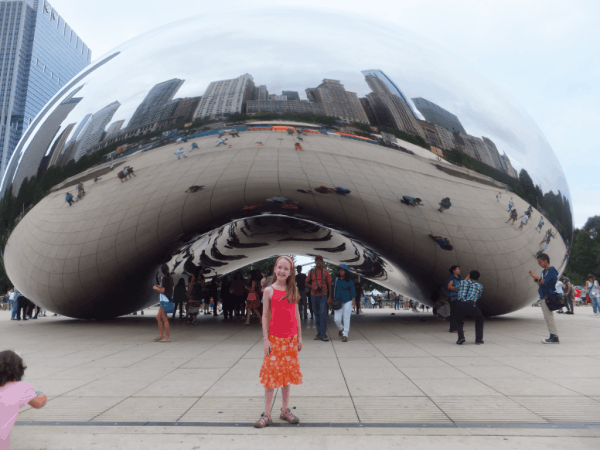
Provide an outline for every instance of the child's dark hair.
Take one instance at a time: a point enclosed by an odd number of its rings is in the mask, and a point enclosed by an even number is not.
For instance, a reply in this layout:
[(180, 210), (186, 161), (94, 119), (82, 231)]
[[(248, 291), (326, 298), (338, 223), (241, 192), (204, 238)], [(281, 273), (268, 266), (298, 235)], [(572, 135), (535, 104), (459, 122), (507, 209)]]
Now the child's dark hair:
[(10, 382), (17, 382), (21, 380), (27, 367), (25, 365), (22, 358), (18, 354), (10, 350), (0, 352), (0, 387)]

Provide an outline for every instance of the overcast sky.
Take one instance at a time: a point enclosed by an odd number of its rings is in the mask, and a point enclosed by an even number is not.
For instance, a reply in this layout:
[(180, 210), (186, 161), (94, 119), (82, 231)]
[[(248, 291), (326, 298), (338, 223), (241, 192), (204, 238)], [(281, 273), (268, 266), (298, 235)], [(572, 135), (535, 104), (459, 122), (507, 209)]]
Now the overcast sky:
[[(380, 0), (361, 1), (353, 0), (313, 0), (297, 1), (258, 0), (251, 3), (257, 6), (294, 5), (348, 11), (395, 23), (410, 31), (424, 36), (475, 65), (480, 73), (511, 94), (541, 128), (564, 169), (574, 202), (575, 226), (582, 227), (589, 216), (600, 214), (600, 147), (598, 139), (592, 140), (600, 124), (600, 33), (597, 20), (600, 15), (600, 2), (595, 0), (507, 0), (482, 2), (478, 0), (422, 0), (418, 2), (395, 2)], [(93, 6), (80, 0), (55, 0), (50, 3), (90, 47), (96, 59), (123, 42), (165, 24), (191, 15), (221, 10), (227, 17), (227, 8), (249, 7), (249, 2), (237, 0), (210, 2), (187, 0), (158, 1), (154, 0), (106, 0)]]

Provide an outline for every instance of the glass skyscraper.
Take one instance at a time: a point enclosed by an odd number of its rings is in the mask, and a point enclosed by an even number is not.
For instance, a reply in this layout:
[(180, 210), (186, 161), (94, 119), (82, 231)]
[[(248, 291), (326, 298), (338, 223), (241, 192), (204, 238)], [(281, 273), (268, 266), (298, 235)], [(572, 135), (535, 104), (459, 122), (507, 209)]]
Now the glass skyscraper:
[(4, 173), (13, 152), (20, 138), (48, 101), (72, 78), (89, 64), (91, 59), (91, 51), (57, 12), (53, 8), (50, 3), (44, 0), (0, 0), (0, 174)]

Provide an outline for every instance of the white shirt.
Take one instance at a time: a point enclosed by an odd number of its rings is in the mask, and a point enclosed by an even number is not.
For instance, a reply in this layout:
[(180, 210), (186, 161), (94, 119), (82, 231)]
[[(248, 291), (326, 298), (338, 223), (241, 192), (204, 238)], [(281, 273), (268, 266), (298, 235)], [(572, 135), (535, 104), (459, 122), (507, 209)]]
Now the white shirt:
[(522, 218), (522, 223), (525, 224), (527, 223), (529, 216), (528, 216), (524, 214)]
[(563, 288), (564, 284), (560, 281), (557, 281), (555, 285), (556, 292), (560, 294), (563, 294)]

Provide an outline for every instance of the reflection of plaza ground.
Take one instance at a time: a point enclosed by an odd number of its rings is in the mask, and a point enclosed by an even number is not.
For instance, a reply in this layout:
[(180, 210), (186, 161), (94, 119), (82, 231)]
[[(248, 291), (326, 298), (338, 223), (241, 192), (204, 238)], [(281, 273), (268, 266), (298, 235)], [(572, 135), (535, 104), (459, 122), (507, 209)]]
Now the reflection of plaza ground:
[[(10, 277), (25, 295), (52, 310), (80, 317), (96, 317), (126, 313), (148, 304), (142, 284), (154, 273), (156, 263), (176, 249), (181, 237), (212, 229), (228, 222), (245, 207), (264, 204), (272, 197), (286, 198), (302, 207), (296, 215), (340, 230), (381, 255), (389, 264), (389, 269), (405, 273), (416, 287), (378, 280), (382, 284), (409, 295), (417, 289), (427, 292), (444, 282), (451, 264), (459, 264), (466, 270), (479, 269), (484, 290), (482, 308), (490, 314), (500, 314), (520, 309), (537, 296), (537, 287), (526, 274), (529, 269), (539, 271), (534, 255), (539, 249), (540, 236), (535, 229), (540, 214), (535, 211), (529, 224), (520, 232), (504, 222), (508, 216), (506, 204), (497, 205), (495, 199), (498, 189), (489, 178), (483, 184), (473, 180), (483, 177), (473, 173), (466, 179), (438, 169), (433, 161), (375, 145), (329, 136), (305, 136), (302, 152), (293, 149), (294, 138), (282, 132), (246, 132), (228, 141), (232, 146), (215, 147), (215, 137), (197, 139), (200, 149), (187, 152), (188, 158), (180, 160), (172, 153), (182, 145), (171, 145), (128, 158), (127, 164), (133, 166), (137, 177), (124, 182), (117, 180), (118, 167), (95, 184), (86, 183), (87, 196), (70, 208), (64, 201), (65, 188), (55, 191), (37, 205), (14, 230), (5, 252)], [(558, 235), (551, 243), (548, 252), (554, 265), (560, 266), (566, 248)], [(348, 188), (350, 195), (323, 194), (313, 191), (321, 185)], [(422, 198), (424, 206), (412, 207), (399, 203), (402, 194)], [(442, 249), (429, 234), (448, 239), (453, 250)], [(451, 197), (452, 207), (442, 213), (436, 211), (443, 197)], [(516, 207), (520, 214), (528, 205), (515, 195)], [(191, 186), (205, 186), (201, 191), (186, 193)], [(300, 193), (298, 189), (313, 190), (309, 194)], [(218, 273), (230, 270), (224, 265)]]
[[(411, 428), (432, 428), (427, 432), (438, 435), (488, 435), (597, 436), (600, 419), (600, 321), (593, 318), (591, 308), (578, 307), (573, 316), (556, 316), (562, 344), (544, 347), (539, 341), (548, 334), (539, 308), (529, 308), (485, 322), (485, 345), (474, 345), (473, 322), (466, 323), (467, 344), (455, 346), (456, 335), (447, 332), (447, 323), (427, 314), (402, 311), (391, 317), (392, 309), (370, 310), (359, 316), (353, 315), (349, 343), (341, 343), (331, 319), (329, 325), (330, 342), (312, 341), (315, 331), (311, 320), (303, 327), (304, 349), (299, 356), (305, 384), (292, 388), (291, 405), (304, 424), (327, 425), (331, 434), (376, 433), (368, 427), (389, 427), (376, 434), (416, 433)], [(51, 317), (25, 322), (9, 322), (9, 312), (1, 312), (4, 348), (13, 348), (22, 354), (28, 367), (25, 380), (48, 395), (49, 403), (43, 410), (22, 410), (18, 422), (54, 422), (46, 427), (16, 426), (13, 432), (14, 448), (26, 448), (25, 443), (42, 445), (58, 438), (58, 428), (69, 443), (93, 424), (107, 425), (110, 429), (96, 433), (96, 439), (110, 439), (109, 433), (196, 433), (187, 428), (197, 426), (216, 434), (295, 433), (288, 427), (279, 432), (254, 430), (249, 425), (261, 414), (264, 394), (258, 380), (263, 348), (260, 326), (243, 327), (240, 322), (226, 322), (218, 318), (200, 316), (198, 328), (172, 321), (172, 344), (151, 342), (157, 333), (153, 307), (143, 316), (134, 316), (102, 322), (88, 322)], [(74, 422), (87, 425), (65, 434), (63, 428)], [(227, 431), (209, 423), (243, 427)], [(137, 431), (125, 431), (127, 426), (152, 425)], [(278, 412), (281, 398), (278, 391), (273, 404)]]

